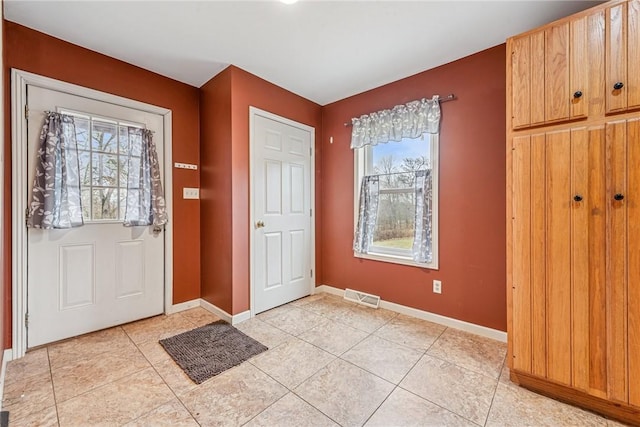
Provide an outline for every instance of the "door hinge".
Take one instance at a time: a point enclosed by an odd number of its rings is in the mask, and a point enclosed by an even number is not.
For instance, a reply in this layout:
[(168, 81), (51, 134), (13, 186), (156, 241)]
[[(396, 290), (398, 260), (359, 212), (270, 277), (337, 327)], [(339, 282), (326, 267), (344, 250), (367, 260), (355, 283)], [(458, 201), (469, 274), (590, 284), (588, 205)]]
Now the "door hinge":
[(310, 150), (310, 155), (311, 157), (313, 153), (312, 148), (311, 146), (309, 152)]
[(313, 214), (312, 209), (310, 209), (310, 216), (314, 215)]
[(29, 115), (29, 109), (28, 105), (25, 105), (25, 119), (27, 119), (28, 121)]
[(25, 327), (29, 328), (29, 313), (25, 313)]
[(30, 218), (29, 211), (30, 211), (29, 208), (25, 208), (25, 225), (28, 225), (29, 219)]
[(313, 278), (313, 271), (311, 268), (310, 273), (310, 277)]

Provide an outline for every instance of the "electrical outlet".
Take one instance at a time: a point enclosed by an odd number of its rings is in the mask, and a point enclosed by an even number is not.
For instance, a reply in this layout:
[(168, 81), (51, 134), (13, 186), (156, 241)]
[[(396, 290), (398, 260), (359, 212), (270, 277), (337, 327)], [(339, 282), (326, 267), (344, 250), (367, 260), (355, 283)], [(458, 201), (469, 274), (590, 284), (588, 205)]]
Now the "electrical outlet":
[(442, 292), (442, 284), (440, 280), (433, 280), (433, 292), (439, 294), (443, 293)]
[(183, 199), (199, 199), (199, 188), (189, 188), (185, 187), (184, 189), (183, 187)]

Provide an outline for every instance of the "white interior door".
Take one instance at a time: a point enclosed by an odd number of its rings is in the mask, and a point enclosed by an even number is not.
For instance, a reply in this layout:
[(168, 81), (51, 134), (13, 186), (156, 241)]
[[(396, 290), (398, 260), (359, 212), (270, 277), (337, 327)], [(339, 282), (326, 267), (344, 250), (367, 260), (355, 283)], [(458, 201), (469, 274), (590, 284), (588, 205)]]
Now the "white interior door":
[[(126, 192), (126, 157), (128, 153), (125, 134), (120, 132), (128, 125), (141, 126), (153, 130), (160, 164), (163, 164), (163, 116), (29, 85), (27, 89), (28, 109), (28, 182), (30, 188), (33, 182), (39, 138), (45, 111), (71, 112), (78, 115), (75, 120), (78, 139), (85, 225), (77, 228), (57, 230), (28, 229), (27, 293), (28, 309), (27, 347), (32, 347), (143, 318), (162, 313), (164, 300), (164, 233), (154, 235), (152, 227), (123, 227), (122, 222)], [(31, 198), (31, 187), (27, 199), (29, 205)]]
[(258, 313), (310, 294), (312, 287), (312, 233), (311, 190), (311, 149), (312, 131), (304, 125), (297, 127), (256, 113), (253, 123), (252, 157), (253, 213), (253, 291), (254, 313)]

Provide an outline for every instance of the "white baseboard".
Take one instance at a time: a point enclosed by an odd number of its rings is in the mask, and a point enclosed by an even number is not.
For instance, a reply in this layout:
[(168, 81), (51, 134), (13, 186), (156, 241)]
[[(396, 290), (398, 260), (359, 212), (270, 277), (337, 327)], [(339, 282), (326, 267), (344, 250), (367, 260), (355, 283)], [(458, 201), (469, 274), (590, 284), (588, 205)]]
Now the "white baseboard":
[(251, 317), (251, 313), (249, 310), (233, 315), (230, 314), (216, 306), (207, 301), (203, 299), (200, 299), (200, 306), (205, 309), (209, 311), (223, 320), (233, 325), (238, 324), (247, 320)]
[(235, 325), (243, 322), (250, 319), (251, 317), (251, 312), (252, 311), (248, 310), (237, 314), (233, 316), (231, 323), (233, 325)]
[[(444, 316), (418, 309), (383, 300), (380, 300), (380, 307), (391, 311), (425, 320), (468, 332), (481, 336), (503, 342), (507, 342), (507, 333), (502, 331)], [(342, 297), (344, 296), (344, 290), (326, 285), (320, 285), (315, 288), (315, 293), (324, 292)]]
[(202, 306), (199, 298), (188, 301), (176, 304), (173, 304), (170, 308), (168, 313), (166, 314), (171, 314), (190, 309)]
[(12, 356), (13, 354), (12, 349), (5, 349), (3, 353), (2, 362), (0, 370), (0, 407), (2, 407), (3, 395), (7, 363), (12, 360)]

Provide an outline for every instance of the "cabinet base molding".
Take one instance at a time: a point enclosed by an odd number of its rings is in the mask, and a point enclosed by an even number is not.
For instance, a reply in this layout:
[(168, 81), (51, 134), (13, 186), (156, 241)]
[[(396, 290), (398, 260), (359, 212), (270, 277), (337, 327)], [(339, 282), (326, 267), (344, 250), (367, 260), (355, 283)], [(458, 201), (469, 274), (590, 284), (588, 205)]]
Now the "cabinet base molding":
[(593, 396), (566, 386), (560, 385), (541, 378), (517, 371), (512, 370), (510, 374), (511, 381), (527, 389), (554, 399), (580, 407), (590, 411), (598, 413), (610, 418), (627, 423), (631, 425), (640, 427), (640, 408), (621, 403), (611, 401)]

